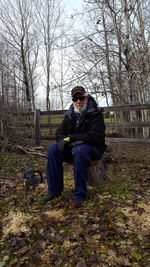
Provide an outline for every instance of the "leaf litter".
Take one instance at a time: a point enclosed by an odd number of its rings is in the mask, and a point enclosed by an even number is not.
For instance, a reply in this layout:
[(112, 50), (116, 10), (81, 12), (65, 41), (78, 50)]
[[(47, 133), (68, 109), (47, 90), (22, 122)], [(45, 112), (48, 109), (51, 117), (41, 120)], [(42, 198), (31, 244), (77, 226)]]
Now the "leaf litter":
[(2, 164), (0, 169), (1, 197), (0, 203), (1, 207), (1, 244), (0, 266), (37, 266), (38, 263), (41, 266), (81, 266), (102, 267), (113, 266), (111, 267), (129, 266), (138, 267), (143, 266), (147, 267), (150, 266), (150, 204), (150, 147), (143, 145), (132, 144), (112, 145), (114, 161), (108, 163), (107, 168), (108, 182), (100, 187), (89, 187), (89, 192), (88, 199), (85, 203), (82, 208), (76, 209), (71, 205), (71, 193), (73, 186), (73, 171), (71, 166), (64, 166), (65, 170), (65, 190), (61, 196), (43, 206), (39, 203), (39, 199), (47, 193), (47, 187), (46, 183), (30, 189), (26, 193), (23, 187), (22, 180), (24, 170), (28, 167), (39, 168), (45, 175), (46, 163), (45, 159), (38, 157), (31, 157), (26, 155), (18, 154), (0, 155)]

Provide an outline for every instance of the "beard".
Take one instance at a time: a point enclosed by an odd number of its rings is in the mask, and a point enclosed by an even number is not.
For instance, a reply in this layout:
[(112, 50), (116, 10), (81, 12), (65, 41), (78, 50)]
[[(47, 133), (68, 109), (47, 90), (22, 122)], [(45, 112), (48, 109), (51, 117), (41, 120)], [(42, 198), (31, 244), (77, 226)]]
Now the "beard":
[(87, 107), (87, 103), (86, 103), (80, 108), (76, 107), (73, 103), (74, 109), (74, 111), (77, 113), (81, 114), (85, 111)]

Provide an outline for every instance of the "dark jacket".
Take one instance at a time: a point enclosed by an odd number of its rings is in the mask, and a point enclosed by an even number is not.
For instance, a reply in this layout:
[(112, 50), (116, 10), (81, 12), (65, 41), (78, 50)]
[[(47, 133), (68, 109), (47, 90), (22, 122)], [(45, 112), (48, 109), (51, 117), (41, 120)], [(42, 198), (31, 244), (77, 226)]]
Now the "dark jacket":
[(93, 97), (89, 95), (89, 98), (86, 111), (82, 114), (80, 119), (78, 123), (77, 122), (77, 117), (74, 111), (73, 105), (71, 105), (67, 115), (65, 117), (58, 129), (56, 131), (56, 138), (57, 142), (58, 142), (65, 137), (70, 136), (70, 143), (73, 145), (77, 143), (83, 143), (87, 144), (92, 145), (98, 148), (100, 152), (104, 152), (107, 146), (105, 144), (105, 126), (103, 117), (102, 113), (100, 109), (98, 109), (97, 105)]

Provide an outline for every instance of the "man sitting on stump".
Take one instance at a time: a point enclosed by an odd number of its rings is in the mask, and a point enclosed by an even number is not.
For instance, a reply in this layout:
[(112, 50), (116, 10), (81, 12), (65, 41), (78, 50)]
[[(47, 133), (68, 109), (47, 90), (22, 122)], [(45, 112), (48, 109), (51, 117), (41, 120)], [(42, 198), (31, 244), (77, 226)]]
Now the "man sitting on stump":
[(59, 127), (56, 131), (56, 136), (57, 144), (53, 144), (49, 146), (48, 151), (47, 175), (48, 191), (48, 196), (42, 199), (42, 203), (45, 203), (57, 197), (63, 190), (63, 162), (72, 162), (74, 167), (74, 190), (72, 196), (72, 201), (75, 207), (81, 206), (87, 195), (88, 167), (91, 162), (101, 159), (102, 155), (107, 147), (105, 144), (105, 126), (103, 116), (100, 110), (97, 106), (96, 102), (93, 97), (86, 93), (85, 89), (81, 86), (76, 86), (71, 90), (72, 103), (67, 114)]

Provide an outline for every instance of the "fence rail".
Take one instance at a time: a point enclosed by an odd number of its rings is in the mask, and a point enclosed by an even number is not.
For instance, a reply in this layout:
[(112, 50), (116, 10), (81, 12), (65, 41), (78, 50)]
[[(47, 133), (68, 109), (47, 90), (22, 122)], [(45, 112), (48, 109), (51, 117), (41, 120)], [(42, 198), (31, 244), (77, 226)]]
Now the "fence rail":
[[(145, 143), (150, 144), (150, 104), (139, 104), (141, 105), (136, 105), (114, 106), (101, 108), (104, 115), (106, 127), (106, 140), (112, 142), (124, 142)], [(23, 136), (30, 137), (34, 138), (36, 145), (40, 145), (42, 140), (55, 140), (55, 136), (54, 138), (56, 128), (59, 126), (64, 116), (67, 114), (68, 110), (58, 110), (44, 111), (36, 110), (35, 112), (27, 113), (13, 113), (14, 120), (13, 127), (18, 127)], [(116, 135), (110, 134), (111, 132), (116, 133)], [(10, 120), (10, 129), (11, 127), (11, 118)], [(146, 133), (144, 137), (143, 139), (143, 133)], [(2, 116), (0, 115), (0, 121)], [(6, 119), (4, 119), (5, 124)]]
[[(103, 112), (118, 111), (122, 111), (137, 110), (149, 110), (150, 108), (150, 104), (140, 104), (138, 105), (130, 105), (120, 106), (116, 106), (104, 107), (100, 108)], [(40, 114), (43, 115), (54, 115), (59, 114), (57, 115), (61, 114), (60, 115), (64, 114), (64, 115), (69, 111), (67, 110), (52, 110), (50, 111), (40, 111)]]
[[(150, 130), (150, 122), (149, 120), (147, 121), (123, 121), (105, 122), (106, 124), (106, 129), (114, 128), (119, 129), (130, 129), (132, 133), (130, 138), (114, 138), (110, 137), (106, 138), (107, 141), (114, 142), (133, 142), (138, 143), (136, 142), (143, 143), (150, 143), (149, 135), (148, 138), (141, 138), (143, 137), (137, 138), (137, 137), (135, 133), (137, 133), (137, 129), (140, 128), (145, 128)], [(43, 116), (61, 115), (62, 117), (66, 115), (68, 111), (69, 110), (43, 111), (37, 110), (35, 116), (36, 125), (35, 126), (35, 135), (36, 145), (40, 144), (41, 140), (55, 140), (55, 139), (54, 135), (46, 135), (46, 136), (41, 134), (41, 131), (46, 128), (52, 129), (56, 129), (60, 124), (61, 123), (50, 123), (52, 122), (46, 123), (40, 123), (40, 119)], [(150, 117), (150, 104), (140, 104), (142, 105), (137, 105), (117, 106), (107, 107), (101, 108), (101, 109), (104, 114), (104, 118), (106, 113), (115, 112), (120, 114), (120, 112), (125, 112), (136, 111), (134, 112), (148, 111), (149, 113), (149, 119)]]

